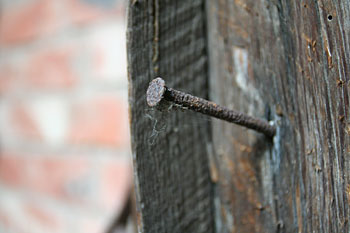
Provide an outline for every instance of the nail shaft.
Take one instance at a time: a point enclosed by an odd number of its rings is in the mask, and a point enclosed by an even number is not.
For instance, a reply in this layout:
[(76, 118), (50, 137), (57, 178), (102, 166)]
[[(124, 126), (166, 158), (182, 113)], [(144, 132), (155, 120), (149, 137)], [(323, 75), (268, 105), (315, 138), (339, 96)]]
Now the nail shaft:
[(223, 120), (243, 126), (260, 132), (264, 134), (269, 137), (273, 137), (275, 135), (276, 129), (273, 125), (270, 125), (267, 121), (249, 116), (243, 113), (238, 112), (219, 105), (215, 103), (180, 91), (170, 88), (166, 87), (164, 80), (160, 78), (156, 78), (151, 82), (147, 91), (147, 99), (148, 105), (153, 107), (159, 105), (163, 99), (167, 101), (172, 102), (181, 106), (203, 114), (207, 115)]

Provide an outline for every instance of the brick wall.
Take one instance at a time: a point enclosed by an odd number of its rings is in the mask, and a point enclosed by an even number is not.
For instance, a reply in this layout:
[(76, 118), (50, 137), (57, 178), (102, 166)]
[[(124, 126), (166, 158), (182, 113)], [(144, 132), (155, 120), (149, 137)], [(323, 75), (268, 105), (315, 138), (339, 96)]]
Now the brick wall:
[(0, 0), (0, 15), (0, 232), (19, 233), (55, 232), (74, 233), (104, 232), (120, 212), (126, 200), (132, 181), (132, 176), (129, 154), (129, 139), (127, 109), (127, 88), (125, 43), (124, 0)]

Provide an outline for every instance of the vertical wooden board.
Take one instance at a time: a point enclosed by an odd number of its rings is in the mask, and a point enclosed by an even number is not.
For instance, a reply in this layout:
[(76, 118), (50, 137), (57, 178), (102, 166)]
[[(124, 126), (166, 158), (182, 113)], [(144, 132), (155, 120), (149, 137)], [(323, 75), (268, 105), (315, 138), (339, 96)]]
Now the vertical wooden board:
[(350, 58), (350, 1), (312, 0), (298, 1), (276, 0), (271, 1), (263, 0), (207, 0), (209, 46), (210, 96), (216, 102), (259, 117), (271, 118), (277, 122), (278, 131), (273, 143), (254, 132), (217, 121), (213, 122), (213, 143), (215, 152), (212, 165), (217, 174), (215, 193), (216, 228), (218, 232), (350, 232), (349, 218), (350, 188), (350, 145), (349, 80)]
[(204, 1), (200, 0), (187, 1), (183, 0), (174, 1), (170, 0), (134, 0), (129, 2), (128, 17), (128, 46), (129, 98), (131, 118), (131, 130), (137, 200), (138, 224), (140, 232), (188, 232), (192, 233), (213, 232), (214, 228), (212, 213), (212, 188), (209, 175), (207, 147), (211, 140), (210, 135), (210, 122), (201, 123), (190, 113), (170, 110), (161, 113), (148, 107), (146, 103), (146, 92), (149, 82), (158, 76), (163, 77), (167, 85), (204, 97), (208, 96), (207, 57), (206, 43), (205, 12)]

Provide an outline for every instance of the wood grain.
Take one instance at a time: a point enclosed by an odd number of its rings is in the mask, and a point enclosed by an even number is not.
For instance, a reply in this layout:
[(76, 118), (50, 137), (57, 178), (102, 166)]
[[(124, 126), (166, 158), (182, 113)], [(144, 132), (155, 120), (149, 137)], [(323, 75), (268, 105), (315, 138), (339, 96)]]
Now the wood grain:
[(275, 0), (271, 1), (239, 0), (207, 0), (208, 8), (209, 53), (210, 75), (210, 98), (219, 103), (258, 117), (269, 118), (276, 121), (278, 125), (278, 132), (273, 142), (252, 131), (215, 120), (213, 126), (214, 155), (211, 160), (212, 173), (215, 174), (215, 212), (216, 232), (350, 232), (349, 215), (350, 191), (350, 116), (349, 112), (350, 26), (350, 1), (312, 0), (299, 1)]
[(129, 2), (128, 19), (128, 59), (130, 116), (137, 202), (138, 221), (139, 231), (152, 233), (159, 232), (187, 232), (191, 233), (214, 232), (212, 197), (207, 148), (211, 141), (210, 122), (199, 122), (197, 118), (190, 114), (179, 111), (168, 111), (160, 112), (150, 109), (146, 103), (146, 92), (149, 81), (160, 75), (169, 85), (205, 98), (208, 97), (207, 46), (205, 23), (205, 9), (203, 0), (179, 0), (175, 1), (167, 0), (135, 0)]

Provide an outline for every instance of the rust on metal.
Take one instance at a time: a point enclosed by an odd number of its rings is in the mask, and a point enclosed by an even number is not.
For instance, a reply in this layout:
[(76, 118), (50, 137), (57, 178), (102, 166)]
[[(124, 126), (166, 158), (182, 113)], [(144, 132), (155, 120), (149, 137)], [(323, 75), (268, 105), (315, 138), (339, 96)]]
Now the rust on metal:
[(165, 82), (162, 78), (158, 77), (150, 82), (147, 92), (147, 101), (148, 105), (152, 107), (156, 107), (160, 104), (163, 99), (194, 111), (236, 124), (255, 130), (264, 134), (269, 137), (273, 137), (276, 132), (275, 126), (264, 120), (252, 117), (242, 113), (227, 108), (219, 105), (215, 103), (180, 91), (170, 88), (166, 87)]

